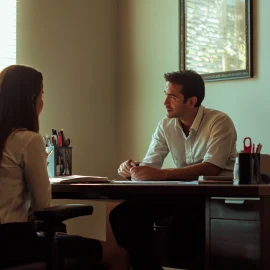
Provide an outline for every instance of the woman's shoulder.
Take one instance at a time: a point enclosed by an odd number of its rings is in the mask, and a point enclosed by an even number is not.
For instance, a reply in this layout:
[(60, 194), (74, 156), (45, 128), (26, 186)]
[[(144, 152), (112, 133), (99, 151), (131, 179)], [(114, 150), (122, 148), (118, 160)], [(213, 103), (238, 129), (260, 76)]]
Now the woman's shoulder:
[(25, 129), (20, 129), (22, 130), (16, 130), (11, 133), (8, 138), (5, 145), (3, 153), (4, 160), (9, 163), (11, 159), (13, 163), (14, 164), (21, 164), (21, 163), (24, 158), (25, 154), (34, 152), (44, 154), (45, 158), (46, 154), (44, 143), (42, 138), (40, 134), (35, 132), (30, 131)]
[(33, 144), (37, 144), (44, 143), (40, 134), (26, 129), (19, 129), (14, 131), (13, 131), (11, 135), (9, 137), (7, 141), (7, 145), (13, 145), (14, 147), (22, 149), (23, 148), (27, 147), (30, 143)]

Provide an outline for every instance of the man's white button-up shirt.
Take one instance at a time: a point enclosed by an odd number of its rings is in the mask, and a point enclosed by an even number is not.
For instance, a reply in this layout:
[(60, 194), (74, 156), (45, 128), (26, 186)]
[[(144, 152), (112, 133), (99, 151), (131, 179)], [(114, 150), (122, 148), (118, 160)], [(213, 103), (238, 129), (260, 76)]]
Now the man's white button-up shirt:
[(236, 144), (237, 134), (233, 122), (225, 113), (200, 106), (198, 112), (192, 125), (188, 136), (186, 136), (177, 118), (165, 118), (159, 122), (158, 126), (152, 137), (152, 139), (147, 153), (142, 162), (148, 164), (161, 168), (164, 160), (168, 153), (171, 152), (172, 157), (177, 168), (182, 168), (187, 166), (204, 162), (208, 162), (221, 168), (225, 171), (232, 171), (234, 166), (235, 159), (237, 155)]

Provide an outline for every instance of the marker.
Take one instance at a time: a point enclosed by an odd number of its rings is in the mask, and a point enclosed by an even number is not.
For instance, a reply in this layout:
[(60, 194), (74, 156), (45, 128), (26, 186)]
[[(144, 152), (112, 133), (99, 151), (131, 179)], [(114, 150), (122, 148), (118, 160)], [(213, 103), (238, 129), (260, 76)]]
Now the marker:
[(58, 132), (58, 136), (57, 140), (58, 142), (58, 146), (61, 147), (63, 146), (63, 140), (61, 132)]
[(62, 146), (66, 146), (66, 142), (64, 134), (64, 130), (62, 128), (60, 132), (61, 133), (62, 139)]

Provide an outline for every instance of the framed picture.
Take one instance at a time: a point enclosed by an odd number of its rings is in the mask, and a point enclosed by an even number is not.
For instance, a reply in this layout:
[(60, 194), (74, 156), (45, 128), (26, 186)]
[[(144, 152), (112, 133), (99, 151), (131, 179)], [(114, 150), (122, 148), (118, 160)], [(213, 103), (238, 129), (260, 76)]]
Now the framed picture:
[(253, 45), (252, 38), (252, 32), (253, 28), (252, 21), (252, 0), (180, 0), (180, 70), (189, 69), (196, 71), (207, 81), (227, 80), (236, 79), (249, 78), (253, 77), (253, 56), (252, 49)]

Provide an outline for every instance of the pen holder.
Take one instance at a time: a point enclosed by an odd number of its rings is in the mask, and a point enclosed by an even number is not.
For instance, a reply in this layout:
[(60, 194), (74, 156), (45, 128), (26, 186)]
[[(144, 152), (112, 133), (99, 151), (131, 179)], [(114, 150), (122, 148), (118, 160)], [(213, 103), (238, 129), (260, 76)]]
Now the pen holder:
[(46, 152), (49, 153), (53, 149), (53, 153), (47, 158), (47, 168), (49, 177), (52, 178), (59, 176), (73, 175), (72, 174), (72, 147), (66, 147), (48, 146), (50, 147), (46, 147)]
[(261, 175), (260, 174), (260, 154), (258, 153), (239, 153), (239, 184), (259, 184)]

